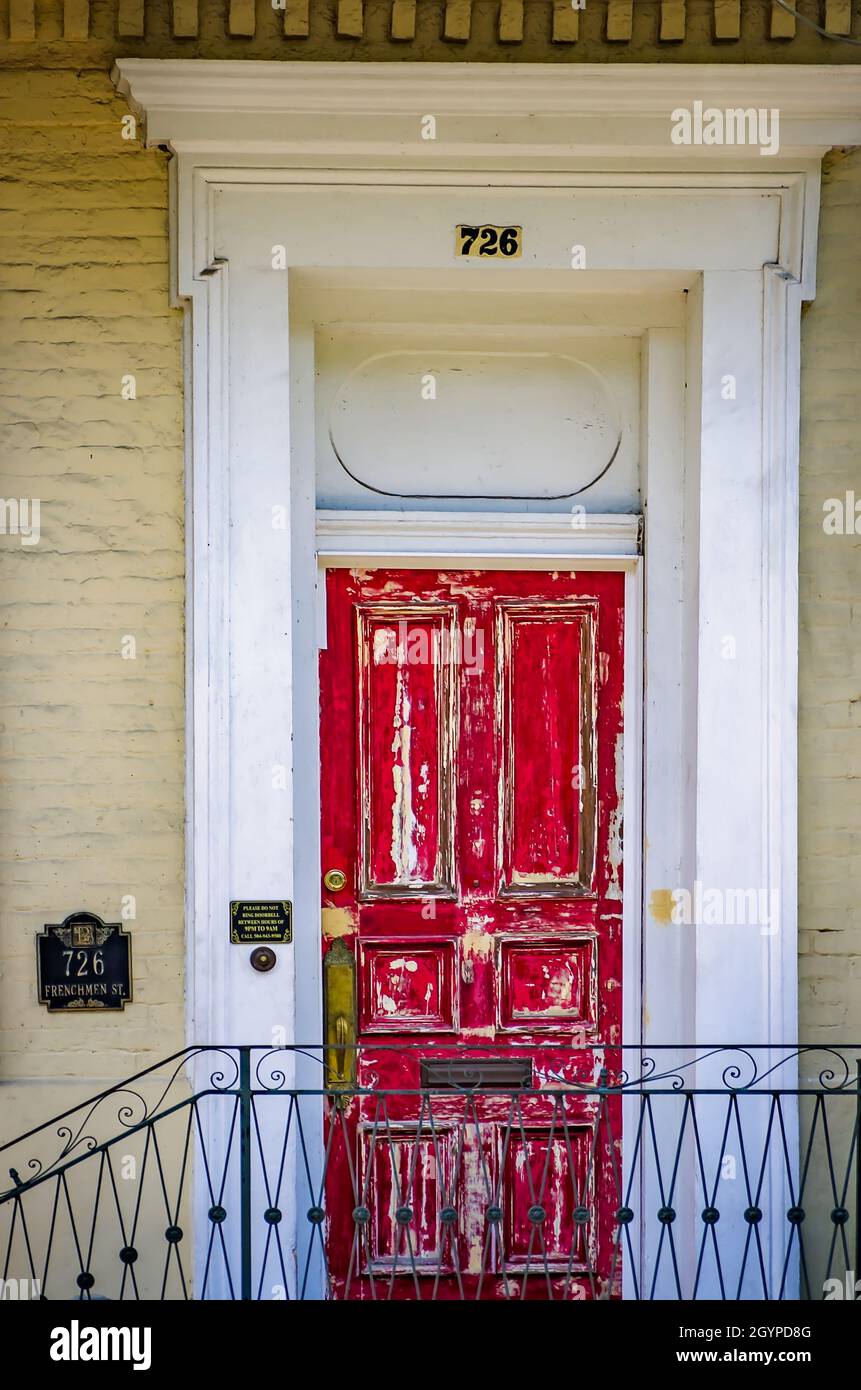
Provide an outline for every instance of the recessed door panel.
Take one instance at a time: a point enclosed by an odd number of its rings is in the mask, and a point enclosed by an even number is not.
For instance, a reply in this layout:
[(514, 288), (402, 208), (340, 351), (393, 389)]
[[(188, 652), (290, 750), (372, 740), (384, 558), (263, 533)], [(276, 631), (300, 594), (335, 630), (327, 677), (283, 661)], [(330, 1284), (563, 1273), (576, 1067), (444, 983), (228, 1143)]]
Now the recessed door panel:
[(591, 1155), (595, 1137), (591, 1127), (571, 1125), (562, 1130), (548, 1126), (523, 1128), (508, 1136), (503, 1159), (505, 1206), (503, 1253), (507, 1269), (520, 1271), (528, 1264), (546, 1263), (552, 1270), (581, 1271), (587, 1268), (594, 1253), (589, 1247), (596, 1225)]
[[(366, 1252), (366, 1261), (379, 1272), (390, 1271), (410, 1276), (416, 1268), (454, 1266), (458, 1257), (446, 1237), (442, 1218), (452, 1174), (452, 1135), (449, 1128), (443, 1127), (436, 1131), (402, 1125), (372, 1126), (363, 1129), (363, 1166), (366, 1176), (366, 1195), (372, 1217), (370, 1247)], [(410, 1213), (409, 1221), (402, 1220), (407, 1208)]]
[(592, 1030), (596, 1026), (598, 983), (597, 956), (597, 938), (593, 935), (573, 935), (551, 939), (536, 936), (502, 937), (499, 943), (498, 977), (500, 1006), (499, 1025), (504, 1030), (537, 1030), (571, 1034), (573, 1029)]
[(496, 646), (499, 707), (500, 825), (503, 894), (529, 896), (588, 894), (592, 889), (595, 804), (594, 733), (593, 604), (559, 601), (552, 603), (519, 603), (503, 600), (499, 605), (499, 627)]
[(455, 731), (455, 693), (449, 653), (455, 612), (451, 606), (419, 608), (383, 604), (356, 608), (359, 676), (360, 803), (363, 823), (360, 844), (360, 892), (365, 899), (452, 892), (453, 801), (451, 795), (451, 762)]
[(360, 966), (359, 970), (361, 1025), (362, 1033), (385, 1032), (403, 1033), (415, 1031), (450, 1032), (454, 1029), (457, 1009), (457, 977), (455, 967), (456, 945), (454, 941), (425, 942), (389, 939), (360, 942)]

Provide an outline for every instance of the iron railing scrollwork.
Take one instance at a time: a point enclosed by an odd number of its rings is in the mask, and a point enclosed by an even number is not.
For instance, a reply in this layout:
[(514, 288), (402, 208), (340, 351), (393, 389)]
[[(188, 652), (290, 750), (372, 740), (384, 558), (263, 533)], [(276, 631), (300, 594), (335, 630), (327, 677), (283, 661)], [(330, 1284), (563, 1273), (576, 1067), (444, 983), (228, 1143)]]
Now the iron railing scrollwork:
[[(363, 1044), (356, 1048), (355, 1084), (327, 1086), (325, 1044), (277, 1047), (221, 1046), (188, 1048), (0, 1147), (0, 1243), (4, 1297), (26, 1288), (45, 1298), (434, 1299), (773, 1299), (857, 1297), (861, 1288), (861, 1046), (561, 1047), (452, 1048)], [(377, 1073), (391, 1077), (393, 1056), (411, 1085), (381, 1087)]]

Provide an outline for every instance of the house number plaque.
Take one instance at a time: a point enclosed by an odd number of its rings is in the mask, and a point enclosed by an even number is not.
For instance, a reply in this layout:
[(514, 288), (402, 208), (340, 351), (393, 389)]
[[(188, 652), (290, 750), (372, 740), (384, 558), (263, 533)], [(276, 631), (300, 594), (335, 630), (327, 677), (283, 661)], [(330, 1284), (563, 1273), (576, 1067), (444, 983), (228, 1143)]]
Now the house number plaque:
[(37, 934), (37, 969), (39, 1002), (46, 1005), (50, 1012), (100, 1009), (121, 1010), (132, 998), (131, 939), (119, 923), (106, 923), (95, 914), (81, 911), (70, 914), (59, 924), (46, 924), (42, 933)]
[(463, 257), (500, 258), (512, 259), (522, 256), (522, 227), (513, 225), (505, 226), (458, 224), (456, 228), (456, 255)]

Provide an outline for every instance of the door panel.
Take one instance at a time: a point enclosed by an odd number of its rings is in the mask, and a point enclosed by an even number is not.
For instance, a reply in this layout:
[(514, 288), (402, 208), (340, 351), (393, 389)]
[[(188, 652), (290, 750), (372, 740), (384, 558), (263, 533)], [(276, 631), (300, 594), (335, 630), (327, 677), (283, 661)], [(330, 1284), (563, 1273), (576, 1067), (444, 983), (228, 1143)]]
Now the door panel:
[(421, 615), (401, 605), (383, 604), (357, 607), (359, 681), (360, 803), (362, 822), (360, 841), (360, 895), (363, 901), (431, 893), (453, 895), (451, 765), (455, 733), (456, 684), (451, 661), (447, 659), (449, 636), (455, 621), (455, 607), (430, 605)]
[(457, 1019), (456, 943), (449, 939), (438, 941), (409, 941), (405, 951), (402, 944), (387, 937), (377, 941), (359, 940), (359, 960), (360, 1024), (362, 1033), (455, 1032)]
[[(593, 1257), (586, 1226), (576, 1223), (575, 1212), (579, 1203), (588, 1208), (594, 1205), (591, 1158), (592, 1128), (586, 1125), (571, 1125), (566, 1136), (549, 1125), (524, 1127), (513, 1135), (506, 1154), (502, 1188), (505, 1206), (505, 1223), (503, 1229), (503, 1258), (507, 1269), (520, 1272), (531, 1264), (538, 1272), (545, 1261), (554, 1272), (583, 1271)], [(539, 1201), (548, 1218), (540, 1224), (530, 1219), (530, 1211)]]
[(558, 601), (541, 604), (498, 604), (497, 686), (501, 699), (500, 781), (503, 895), (568, 897), (574, 892), (588, 893), (592, 887), (594, 827), (593, 706), (594, 667), (593, 656), (594, 604)]
[(328, 1114), (327, 1255), (333, 1296), (424, 1298), (542, 1296), (586, 1297), (616, 1291), (620, 1274), (610, 1259), (621, 1139), (618, 1101), (594, 1094), (596, 1047), (604, 1066), (621, 1038), (621, 831), (623, 576), (619, 574), (336, 570), (327, 574), (328, 643), (321, 656), (322, 868), (343, 871), (344, 887), (323, 890), (323, 950), (336, 948), (339, 965), (356, 960), (357, 1083), (368, 1095), (334, 1097)]
[(497, 943), (497, 966), (498, 1028), (507, 1031), (548, 1031), (570, 1035), (572, 1030), (593, 1031), (596, 1025), (598, 1000), (597, 935), (573, 932), (563, 937), (545, 937), (537, 933), (526, 936), (499, 936)]

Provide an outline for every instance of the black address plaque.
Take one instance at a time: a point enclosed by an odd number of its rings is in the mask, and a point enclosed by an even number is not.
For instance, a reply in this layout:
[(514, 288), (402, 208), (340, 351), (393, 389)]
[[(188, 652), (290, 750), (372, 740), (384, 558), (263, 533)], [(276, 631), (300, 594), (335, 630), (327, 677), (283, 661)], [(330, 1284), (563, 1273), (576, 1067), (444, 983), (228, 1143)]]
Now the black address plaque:
[(131, 939), (119, 923), (106, 923), (94, 913), (80, 911), (68, 915), (61, 924), (46, 924), (42, 933), (37, 934), (38, 1000), (52, 1012), (97, 1009), (120, 1010), (132, 999)]

